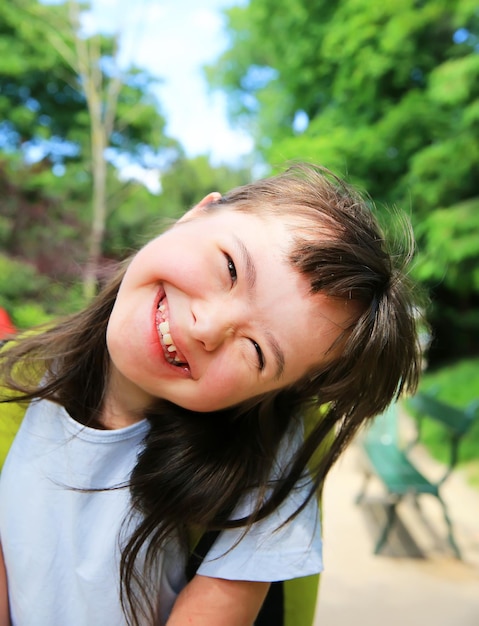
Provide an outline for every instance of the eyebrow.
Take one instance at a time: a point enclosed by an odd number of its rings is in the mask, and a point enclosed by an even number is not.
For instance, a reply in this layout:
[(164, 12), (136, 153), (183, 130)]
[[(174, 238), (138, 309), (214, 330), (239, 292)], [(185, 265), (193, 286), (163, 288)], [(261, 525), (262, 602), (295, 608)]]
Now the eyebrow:
[(284, 354), (279, 345), (277, 341), (274, 337), (269, 330), (266, 329), (265, 333), (269, 344), (274, 356), (276, 363), (276, 369), (275, 380), (279, 380), (284, 370), (285, 363), (285, 359)]
[[(246, 279), (248, 290), (250, 293), (255, 289), (257, 274), (255, 264), (246, 246), (238, 237), (234, 236), (235, 240), (240, 252), (245, 269)], [(284, 353), (276, 339), (268, 329), (265, 329), (265, 334), (276, 363), (276, 369), (275, 380), (278, 380), (281, 376), (284, 370), (285, 364), (285, 358)]]
[(253, 291), (255, 287), (257, 274), (255, 265), (251, 256), (247, 248), (243, 242), (238, 237), (234, 236), (234, 238), (238, 246), (246, 272), (246, 279), (248, 287), (249, 292)]

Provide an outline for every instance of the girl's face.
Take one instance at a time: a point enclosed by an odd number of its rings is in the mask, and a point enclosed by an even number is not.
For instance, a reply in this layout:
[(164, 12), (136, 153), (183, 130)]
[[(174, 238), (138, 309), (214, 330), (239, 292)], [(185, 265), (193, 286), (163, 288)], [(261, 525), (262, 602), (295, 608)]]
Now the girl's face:
[(227, 407), (263, 393), (290, 385), (314, 366), (332, 359), (334, 355), (326, 353), (343, 328), (350, 322), (351, 312), (347, 303), (330, 300), (322, 294), (310, 296), (308, 283), (286, 261), (292, 238), (286, 226), (276, 217), (261, 217), (224, 208), (205, 212), (202, 207), (211, 200), (209, 196), (171, 229), (146, 245), (133, 259), (122, 282), (107, 329), (107, 344), (112, 364), (108, 398), (109, 404), (121, 412), (146, 408), (157, 397), (196, 411), (211, 411)]

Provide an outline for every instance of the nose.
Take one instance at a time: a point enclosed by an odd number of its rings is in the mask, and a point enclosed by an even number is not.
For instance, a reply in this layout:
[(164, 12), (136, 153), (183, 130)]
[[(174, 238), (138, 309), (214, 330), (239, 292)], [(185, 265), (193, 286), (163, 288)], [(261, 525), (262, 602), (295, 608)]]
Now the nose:
[(203, 344), (204, 348), (208, 351), (213, 351), (222, 345), (227, 338), (233, 336), (237, 325), (234, 314), (230, 306), (224, 302), (210, 303), (212, 302), (196, 302), (192, 308), (193, 325), (192, 326), (192, 337)]

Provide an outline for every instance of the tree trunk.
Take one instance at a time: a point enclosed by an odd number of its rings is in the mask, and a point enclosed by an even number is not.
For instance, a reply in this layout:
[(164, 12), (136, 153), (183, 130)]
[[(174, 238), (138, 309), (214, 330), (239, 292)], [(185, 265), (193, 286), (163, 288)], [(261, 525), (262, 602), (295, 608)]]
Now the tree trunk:
[(102, 248), (106, 224), (107, 211), (106, 200), (106, 184), (107, 168), (104, 154), (106, 147), (106, 140), (105, 133), (100, 120), (92, 120), (92, 175), (93, 179), (92, 202), (92, 218), (87, 263), (83, 280), (83, 292), (86, 299), (91, 299), (96, 293), (98, 281), (98, 273), (102, 252)]

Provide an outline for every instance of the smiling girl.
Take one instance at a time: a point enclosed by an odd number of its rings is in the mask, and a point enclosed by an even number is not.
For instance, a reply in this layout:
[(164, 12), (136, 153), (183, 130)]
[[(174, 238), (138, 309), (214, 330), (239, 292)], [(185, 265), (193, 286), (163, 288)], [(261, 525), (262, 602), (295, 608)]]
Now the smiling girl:
[[(87, 309), (38, 334), (27, 336), (2, 353), (2, 381), (18, 398), (31, 402), (2, 471), (0, 487), (0, 534), (8, 582), (10, 620), (14, 626), (90, 626), (94, 624), (245, 626), (253, 624), (271, 582), (314, 574), (322, 570), (320, 526), (315, 496), (333, 462), (363, 422), (382, 411), (394, 398), (417, 383), (420, 360), (413, 304), (405, 275), (387, 251), (386, 242), (367, 204), (349, 187), (322, 169), (300, 164), (280, 175), (226, 193), (211, 193), (171, 228), (141, 249)], [(189, 583), (185, 571), (192, 529), (222, 531)], [(305, 435), (303, 417), (319, 406), (313, 427)], [(318, 457), (316, 451), (332, 435), (332, 444)], [(4, 623), (8, 624), (8, 607), (4, 601)]]

